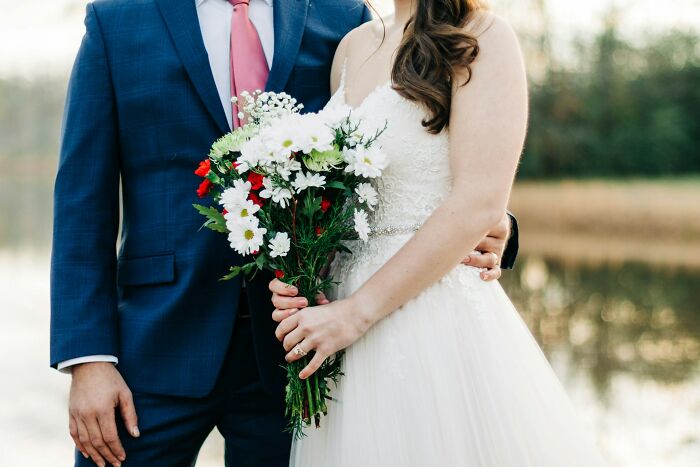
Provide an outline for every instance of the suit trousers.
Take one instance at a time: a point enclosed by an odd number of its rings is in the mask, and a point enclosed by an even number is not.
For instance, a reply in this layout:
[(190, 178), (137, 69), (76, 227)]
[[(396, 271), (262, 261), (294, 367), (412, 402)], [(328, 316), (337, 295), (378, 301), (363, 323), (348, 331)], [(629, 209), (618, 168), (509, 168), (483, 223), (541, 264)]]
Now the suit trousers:
[[(288, 467), (291, 436), (285, 430), (287, 422), (284, 412), (283, 393), (272, 395), (263, 389), (260, 379), (253, 346), (253, 336), (246, 298), (243, 290), (239, 307), (239, 313), (223, 367), (213, 391), (204, 398), (190, 398), (134, 393), (134, 398), (141, 436), (135, 440), (127, 433), (117, 411), (119, 435), (126, 452), (124, 467), (185, 467), (194, 466), (202, 444), (213, 429), (217, 428), (225, 440), (225, 467), (250, 467), (257, 466)], [(76, 467), (91, 466), (95, 465), (90, 459), (86, 459), (76, 450)]]

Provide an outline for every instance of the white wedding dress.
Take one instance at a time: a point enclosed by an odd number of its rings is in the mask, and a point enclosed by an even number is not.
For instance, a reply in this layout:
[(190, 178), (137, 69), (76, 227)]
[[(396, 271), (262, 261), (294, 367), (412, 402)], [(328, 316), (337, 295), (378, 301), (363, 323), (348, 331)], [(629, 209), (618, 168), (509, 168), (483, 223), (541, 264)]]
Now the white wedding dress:
[[(441, 466), (496, 467), (592, 467), (604, 464), (589, 434), (579, 426), (576, 414), (561, 385), (530, 332), (498, 283), (481, 281), (478, 269), (460, 265), (431, 287), (374, 326), (345, 352), (343, 375), (319, 429), (305, 428), (306, 438), (294, 442), (290, 464), (295, 467), (418, 467)], [(348, 297), (396, 253), (448, 194), (451, 181), (447, 134), (431, 135), (420, 126), (424, 114), (419, 106), (401, 97), (388, 83), (375, 89), (353, 112), (366, 119), (388, 120), (388, 128), (379, 141), (391, 162), (377, 185), (381, 201), (371, 220), (375, 232), (366, 244), (352, 244), (355, 254), (338, 257), (332, 267), (333, 278), (340, 282), (334, 298)], [(344, 72), (340, 87), (328, 105), (345, 107)]]

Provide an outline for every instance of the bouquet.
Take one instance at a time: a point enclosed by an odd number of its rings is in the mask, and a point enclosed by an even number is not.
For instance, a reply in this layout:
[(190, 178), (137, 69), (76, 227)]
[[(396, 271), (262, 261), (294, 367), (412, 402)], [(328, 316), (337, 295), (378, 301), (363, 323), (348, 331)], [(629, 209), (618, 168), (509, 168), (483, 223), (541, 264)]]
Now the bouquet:
[[(367, 241), (370, 230), (367, 213), (379, 202), (371, 180), (380, 177), (387, 164), (387, 159), (376, 142), (387, 126), (373, 126), (363, 119), (356, 119), (348, 107), (329, 108), (317, 113), (301, 114), (303, 106), (287, 94), (256, 91), (252, 94), (244, 93), (236, 100), (242, 125), (214, 143), (208, 156), (194, 172), (204, 178), (197, 191), (201, 198), (209, 196), (216, 202), (213, 206), (193, 205), (206, 219), (204, 227), (227, 234), (231, 248), (251, 261), (239, 266), (232, 266), (223, 281), (243, 274), (252, 275), (261, 270), (270, 270), (278, 278), (296, 286), (309, 305), (315, 305), (315, 297), (333, 286), (332, 278), (325, 275), (332, 255), (338, 251), (350, 252), (348, 240)], [(287, 365), (286, 408), (291, 430), (296, 437), (303, 436), (303, 427), (314, 423), (319, 427), (321, 415), (327, 414), (326, 402), (330, 398), (330, 383), (339, 381), (342, 353), (326, 361), (316, 373), (306, 380), (299, 379), (298, 374), (309, 362), (312, 354)]]

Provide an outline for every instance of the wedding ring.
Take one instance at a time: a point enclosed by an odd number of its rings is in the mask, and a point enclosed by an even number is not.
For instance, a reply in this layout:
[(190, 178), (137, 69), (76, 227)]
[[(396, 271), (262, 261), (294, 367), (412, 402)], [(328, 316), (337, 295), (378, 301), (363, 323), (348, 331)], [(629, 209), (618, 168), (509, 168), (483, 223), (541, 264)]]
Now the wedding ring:
[(297, 344), (294, 348), (294, 353), (298, 356), (303, 357), (307, 355), (307, 351), (306, 353), (301, 347), (300, 344)]

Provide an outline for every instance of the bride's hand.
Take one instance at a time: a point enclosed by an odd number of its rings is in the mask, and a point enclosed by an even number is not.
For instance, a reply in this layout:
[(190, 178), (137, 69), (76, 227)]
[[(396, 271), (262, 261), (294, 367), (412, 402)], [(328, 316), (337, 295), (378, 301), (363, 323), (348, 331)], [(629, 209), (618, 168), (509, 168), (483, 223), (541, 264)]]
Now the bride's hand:
[(306, 308), (292, 314), (281, 322), (278, 326), (275, 333), (287, 352), (286, 361), (292, 362), (301, 358), (294, 350), (297, 343), (305, 353), (315, 352), (309, 364), (300, 372), (299, 377), (305, 379), (312, 375), (328, 357), (352, 344), (368, 330), (372, 323), (372, 319), (353, 303), (352, 299), (344, 299), (324, 305)]

